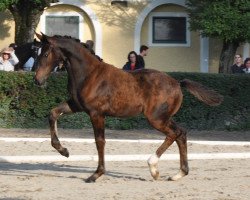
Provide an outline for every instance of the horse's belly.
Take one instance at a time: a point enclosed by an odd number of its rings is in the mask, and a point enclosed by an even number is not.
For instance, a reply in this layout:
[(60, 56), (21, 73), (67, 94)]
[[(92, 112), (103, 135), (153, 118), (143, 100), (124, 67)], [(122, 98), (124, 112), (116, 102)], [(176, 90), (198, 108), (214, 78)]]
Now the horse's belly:
[(124, 104), (122, 104), (115, 106), (110, 105), (109, 109), (107, 109), (106, 113), (108, 113), (106, 114), (110, 116), (121, 117), (130, 117), (135, 116), (141, 113), (143, 109), (141, 105), (137, 104), (138, 105), (131, 105), (128, 103)]
[(102, 100), (85, 103), (86, 107), (89, 112), (95, 112), (106, 116), (125, 117), (135, 116), (139, 114), (143, 111), (143, 105), (138, 102), (116, 101), (112, 101), (112, 99), (102, 99)]

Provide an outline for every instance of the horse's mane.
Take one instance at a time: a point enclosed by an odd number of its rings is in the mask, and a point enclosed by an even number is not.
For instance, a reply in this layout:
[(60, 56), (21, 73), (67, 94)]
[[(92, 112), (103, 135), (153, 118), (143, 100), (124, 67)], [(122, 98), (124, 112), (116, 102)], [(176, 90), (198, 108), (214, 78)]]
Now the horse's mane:
[(60, 39), (62, 38), (63, 40), (63, 38), (68, 39), (70, 39), (79, 43), (81, 43), (79, 39), (66, 35), (63, 36), (59, 35), (54, 35), (53, 37)]
[(60, 39), (68, 39), (78, 43), (82, 45), (81, 46), (85, 48), (100, 61), (102, 61), (102, 59), (97, 55), (95, 53), (93, 49), (89, 47), (86, 43), (82, 42), (78, 39), (67, 35), (61, 36), (63, 35), (55, 35), (52, 37)]

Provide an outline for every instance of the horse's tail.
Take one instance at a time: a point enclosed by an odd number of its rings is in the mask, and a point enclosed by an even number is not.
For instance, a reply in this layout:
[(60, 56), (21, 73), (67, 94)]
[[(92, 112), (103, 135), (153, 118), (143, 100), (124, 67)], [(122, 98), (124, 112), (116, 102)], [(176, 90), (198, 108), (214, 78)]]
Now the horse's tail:
[(215, 91), (209, 88), (208, 88), (197, 82), (189, 80), (190, 79), (183, 79), (185, 80), (181, 80), (180, 83), (181, 87), (185, 87), (189, 92), (201, 101), (208, 105), (213, 106), (215, 106), (220, 105), (223, 100), (223, 96), (218, 93)]

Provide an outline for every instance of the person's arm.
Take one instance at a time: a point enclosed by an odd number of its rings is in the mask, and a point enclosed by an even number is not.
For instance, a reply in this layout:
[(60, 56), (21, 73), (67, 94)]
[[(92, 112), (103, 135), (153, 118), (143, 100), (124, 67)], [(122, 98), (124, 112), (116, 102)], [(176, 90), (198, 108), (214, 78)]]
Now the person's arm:
[(10, 61), (9, 59), (10, 62), (13, 66), (17, 64), (19, 61), (19, 60), (15, 54), (14, 52), (15, 51), (11, 52), (10, 57), (11, 55)]
[(123, 67), (122, 69), (126, 71), (130, 70), (129, 67), (129, 63), (127, 62)]
[(3, 60), (1, 56), (0, 57), (0, 64), (3, 64)]

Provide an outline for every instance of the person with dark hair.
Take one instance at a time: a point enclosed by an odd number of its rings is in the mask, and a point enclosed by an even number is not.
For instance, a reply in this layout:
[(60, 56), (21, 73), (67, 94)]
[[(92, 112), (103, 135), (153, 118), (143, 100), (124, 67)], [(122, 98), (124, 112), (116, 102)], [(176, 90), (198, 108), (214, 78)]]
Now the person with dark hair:
[(12, 43), (8, 46), (11, 47), (14, 49), (18, 47), (17, 46), (15, 43)]
[(249, 57), (245, 59), (244, 64), (244, 70), (243, 68), (244, 73), (249, 73), (250, 75), (250, 57)]
[(145, 65), (144, 56), (147, 56), (148, 50), (149, 48), (147, 46), (143, 45), (140, 47), (140, 54), (138, 56), (138, 62), (141, 67), (142, 65), (142, 68), (145, 68)]
[(133, 70), (131, 71), (143, 68), (140, 64), (139, 66), (138, 60), (138, 56), (136, 52), (134, 51), (130, 51), (132, 52), (129, 52), (127, 59), (128, 59), (128, 63), (127, 61), (126, 63), (123, 67), (123, 71), (124, 70), (128, 71)]
[(233, 65), (231, 67), (231, 71), (233, 74), (236, 73), (244, 73), (243, 69), (244, 67), (244, 65), (242, 63), (242, 58), (241, 54), (236, 54), (235, 56), (235, 60)]

